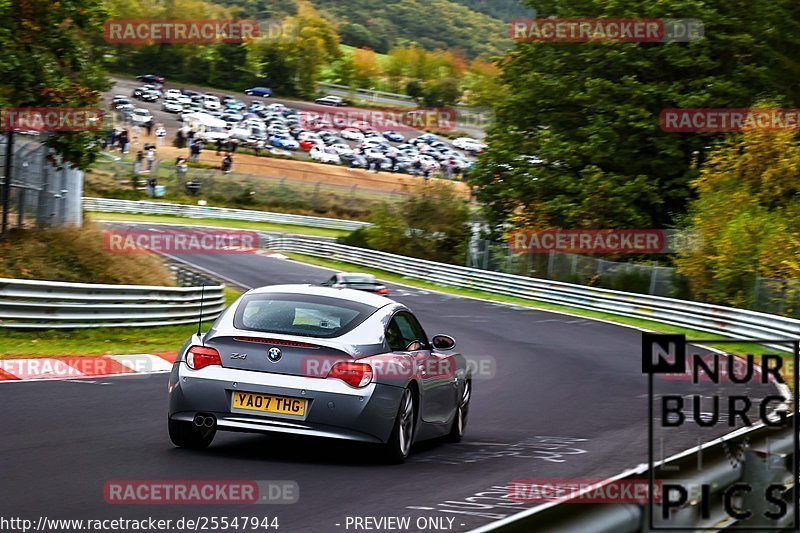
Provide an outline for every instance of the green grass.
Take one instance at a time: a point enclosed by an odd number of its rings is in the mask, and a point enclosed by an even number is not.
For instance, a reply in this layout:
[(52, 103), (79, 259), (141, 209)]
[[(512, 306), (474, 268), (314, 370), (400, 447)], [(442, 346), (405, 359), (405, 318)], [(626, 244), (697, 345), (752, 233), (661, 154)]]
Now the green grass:
[(169, 215), (130, 214), (97, 212), (86, 212), (92, 220), (119, 221), (143, 223), (162, 223), (192, 226), (210, 226), (224, 228), (255, 230), (270, 232), (286, 233), (303, 235), (335, 238), (350, 233), (344, 230), (328, 229), (294, 225), (219, 219), (203, 218), (192, 218)]
[[(289, 258), (305, 263), (339, 270), (364, 272), (373, 274), (384, 282), (397, 283), (453, 295), (475, 298), (547, 311), (553, 311), (593, 319), (607, 320), (641, 329), (662, 333), (684, 334), (687, 338), (707, 340), (730, 340), (723, 336), (657, 322), (554, 304), (494, 294), (476, 290), (448, 287), (409, 278), (385, 271), (342, 262), (327, 260), (295, 253), (285, 253)], [(755, 344), (721, 343), (710, 345), (727, 353), (742, 355), (753, 353), (773, 352), (775, 351)]]
[[(176, 352), (190, 335), (197, 330), (197, 323), (172, 326), (144, 327), (127, 327), (37, 331), (25, 330), (4, 330), (0, 338), (0, 359), (40, 357), (117, 355), (122, 354)], [(241, 293), (233, 289), (225, 288), (226, 305), (232, 303)], [(204, 331), (209, 328), (211, 320), (203, 323)]]

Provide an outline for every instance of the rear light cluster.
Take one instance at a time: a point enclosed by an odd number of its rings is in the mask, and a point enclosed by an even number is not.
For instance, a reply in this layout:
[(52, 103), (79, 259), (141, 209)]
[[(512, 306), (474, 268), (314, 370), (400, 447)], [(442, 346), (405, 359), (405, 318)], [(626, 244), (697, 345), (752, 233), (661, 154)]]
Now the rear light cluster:
[(186, 363), (191, 369), (198, 370), (208, 366), (215, 365), (221, 366), (221, 359), (218, 351), (215, 349), (202, 346), (193, 346), (189, 348), (186, 357)]
[(373, 375), (372, 367), (369, 364), (349, 361), (340, 361), (333, 365), (326, 378), (332, 378), (339, 379), (351, 386), (359, 388), (364, 387), (372, 381)]
[(384, 295), (389, 293), (389, 291), (387, 288), (383, 287), (377, 290), (377, 294), (379, 294)]

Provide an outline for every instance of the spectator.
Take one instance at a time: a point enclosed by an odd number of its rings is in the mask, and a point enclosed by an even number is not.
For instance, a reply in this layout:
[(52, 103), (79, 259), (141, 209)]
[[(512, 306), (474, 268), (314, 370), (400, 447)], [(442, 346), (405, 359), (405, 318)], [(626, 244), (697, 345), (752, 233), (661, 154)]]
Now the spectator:
[(431, 170), (431, 166), (429, 165), (425, 165), (423, 169), (423, 173), (424, 181), (427, 183), (429, 180)]
[(185, 147), (186, 145), (186, 139), (184, 133), (182, 129), (179, 129), (176, 134), (175, 139), (173, 145), (177, 148), (181, 149)]
[(232, 154), (230, 153), (226, 153), (224, 159), (223, 157), (221, 168), (224, 173), (229, 173), (232, 169), (233, 161)]
[(190, 128), (186, 135), (187, 138), (189, 143), (191, 144), (193, 142), (195, 134), (194, 130)]
[(221, 138), (218, 138), (216, 141), (216, 154), (217, 156), (221, 155), (222, 146), (223, 142)]
[(155, 197), (155, 189), (157, 185), (157, 181), (156, 177), (152, 177), (148, 179), (147, 184), (147, 195), (151, 197)]
[(149, 173), (152, 169), (155, 160), (156, 150), (154, 146), (150, 146), (147, 150), (146, 156), (147, 162), (147, 170)]
[(179, 188), (183, 183), (188, 170), (188, 166), (185, 158), (179, 156), (176, 161), (175, 167), (176, 171), (176, 180)]
[(148, 137), (152, 135), (153, 126), (153, 122), (152, 118), (145, 123), (145, 127), (147, 134)]
[(136, 153), (136, 157), (134, 163), (134, 173), (138, 174), (139, 173), (141, 172), (142, 168), (142, 163), (144, 159), (144, 155), (142, 151), (140, 150)]
[(163, 125), (159, 124), (156, 129), (155, 133), (156, 137), (156, 146), (160, 147), (164, 146), (164, 142), (167, 135), (167, 132)]
[(122, 154), (128, 154), (129, 136), (129, 132), (125, 129), (119, 134), (118, 141), (120, 148)]
[(420, 159), (419, 158), (415, 158), (412, 163), (412, 175), (417, 176), (420, 174), (422, 168), (422, 164)]
[(447, 163), (445, 164), (444, 169), (444, 177), (447, 179), (451, 179), (453, 175), (454, 166), (454, 162), (453, 159), (449, 159)]

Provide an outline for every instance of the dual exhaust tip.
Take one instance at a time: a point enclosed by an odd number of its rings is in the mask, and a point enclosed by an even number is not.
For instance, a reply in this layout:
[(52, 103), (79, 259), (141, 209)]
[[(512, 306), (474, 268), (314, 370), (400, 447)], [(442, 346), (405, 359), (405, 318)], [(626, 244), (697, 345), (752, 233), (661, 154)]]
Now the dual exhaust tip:
[(194, 418), (194, 425), (197, 427), (213, 428), (216, 424), (216, 419), (212, 416), (200, 414), (196, 414)]

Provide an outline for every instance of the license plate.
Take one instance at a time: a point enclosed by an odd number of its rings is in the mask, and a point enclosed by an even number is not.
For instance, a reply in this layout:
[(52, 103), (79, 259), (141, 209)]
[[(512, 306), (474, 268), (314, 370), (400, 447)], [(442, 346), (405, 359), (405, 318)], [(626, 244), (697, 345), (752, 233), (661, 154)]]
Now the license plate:
[(288, 397), (234, 391), (232, 394), (232, 408), (237, 409), (248, 410), (261, 412), (283, 414), (298, 416), (304, 416), (306, 407), (307, 400)]

